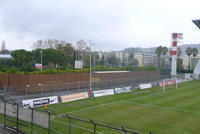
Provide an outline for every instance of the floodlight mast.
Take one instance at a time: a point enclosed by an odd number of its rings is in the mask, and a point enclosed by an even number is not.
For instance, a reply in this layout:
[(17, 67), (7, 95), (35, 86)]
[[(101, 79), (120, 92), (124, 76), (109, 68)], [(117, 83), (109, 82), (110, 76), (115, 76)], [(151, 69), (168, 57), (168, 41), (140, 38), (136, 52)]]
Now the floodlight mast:
[(172, 59), (171, 75), (174, 77), (176, 77), (177, 73), (177, 48), (179, 40), (180, 39), (182, 39), (183, 34), (181, 33), (172, 33), (172, 49), (171, 53)]

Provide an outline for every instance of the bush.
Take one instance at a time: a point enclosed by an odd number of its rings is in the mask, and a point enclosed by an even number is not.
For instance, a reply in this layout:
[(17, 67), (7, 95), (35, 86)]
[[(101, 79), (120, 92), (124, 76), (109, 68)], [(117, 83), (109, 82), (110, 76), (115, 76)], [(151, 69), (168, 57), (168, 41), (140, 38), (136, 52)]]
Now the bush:
[(30, 65), (25, 65), (27, 66), (22, 66), (20, 67), (20, 71), (25, 72), (30, 72), (35, 71), (35, 68), (34, 67)]
[[(81, 69), (61, 68), (63, 69), (44, 69), (44, 67), (42, 73), (40, 70), (36, 70), (33, 66), (22, 66), (19, 70), (19, 71), (14, 67), (8, 69), (3, 71), (2, 69), (1, 72), (10, 73), (28, 74), (54, 74), (71, 73), (89, 73), (90, 71), (90, 69), (89, 68)], [(136, 67), (132, 66), (124, 67), (113, 67), (99, 66), (94, 67), (96, 68), (92, 68), (92, 71), (152, 71), (156, 70), (156, 68), (152, 66)]]
[(16, 68), (14, 67), (9, 68), (6, 72), (7, 73), (17, 73), (18, 72)]

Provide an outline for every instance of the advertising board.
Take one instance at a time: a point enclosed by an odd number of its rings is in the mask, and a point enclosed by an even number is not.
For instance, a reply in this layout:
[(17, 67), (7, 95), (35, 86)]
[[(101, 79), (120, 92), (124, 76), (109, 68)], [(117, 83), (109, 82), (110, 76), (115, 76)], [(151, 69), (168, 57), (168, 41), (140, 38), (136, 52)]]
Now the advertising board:
[(141, 84), (139, 85), (140, 89), (143, 89), (152, 88), (152, 87), (151, 83), (146, 83), (148, 84)]
[(88, 98), (88, 93), (87, 92), (84, 92), (80, 93), (76, 93), (67, 95), (61, 96), (61, 101), (64, 102), (68, 102), (82, 99), (87, 98)]
[(131, 91), (131, 87), (129, 86), (130, 87), (117, 88), (115, 88), (115, 92), (116, 94), (120, 93), (129, 92)]
[(44, 105), (45, 104), (54, 104), (58, 103), (58, 97), (56, 96), (51, 96), (49, 97), (39, 98), (27, 100), (23, 100), (22, 103), (24, 108), (28, 108), (31, 107), (31, 108)]
[(42, 68), (42, 64), (38, 63), (36, 63), (35, 66), (36, 69), (41, 69)]
[(159, 82), (159, 86), (164, 86), (165, 84), (165, 86), (169, 85), (173, 85), (176, 84), (176, 79), (171, 79), (173, 80), (166, 80)]
[(98, 97), (102, 96), (113, 95), (114, 94), (114, 90), (112, 89), (106, 89), (108, 90), (103, 90), (93, 91), (94, 97)]
[(83, 61), (81, 60), (75, 60), (75, 69), (82, 69), (83, 67)]

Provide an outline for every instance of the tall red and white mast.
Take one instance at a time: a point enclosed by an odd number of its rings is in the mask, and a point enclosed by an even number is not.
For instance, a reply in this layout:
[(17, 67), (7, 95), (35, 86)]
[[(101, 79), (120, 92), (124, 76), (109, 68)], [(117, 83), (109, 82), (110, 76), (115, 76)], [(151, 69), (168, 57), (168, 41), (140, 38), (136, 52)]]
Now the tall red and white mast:
[(172, 57), (172, 63), (171, 74), (172, 76), (176, 76), (177, 72), (177, 48), (179, 40), (177, 39), (182, 39), (182, 33), (172, 33), (172, 49), (171, 53)]

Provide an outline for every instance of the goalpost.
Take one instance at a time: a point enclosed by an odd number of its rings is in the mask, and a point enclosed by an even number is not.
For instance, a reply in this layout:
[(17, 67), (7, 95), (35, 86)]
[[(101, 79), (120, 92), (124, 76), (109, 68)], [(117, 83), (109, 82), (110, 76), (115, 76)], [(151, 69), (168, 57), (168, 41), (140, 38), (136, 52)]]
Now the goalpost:
[(175, 85), (177, 90), (178, 86), (177, 78), (171, 78), (169, 79), (164, 79), (163, 81), (159, 82), (159, 86), (161, 86), (163, 91), (164, 93), (166, 89), (166, 87), (173, 85)]

